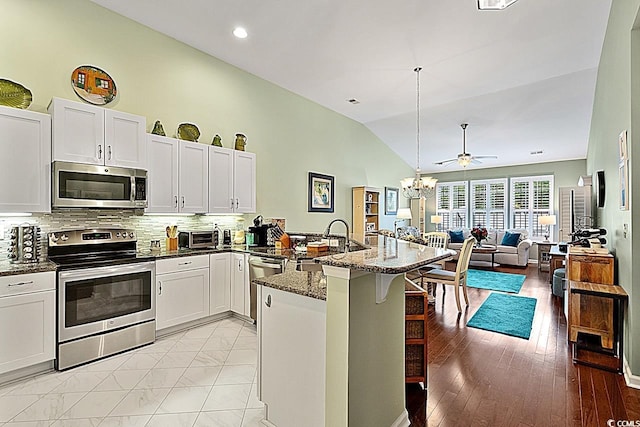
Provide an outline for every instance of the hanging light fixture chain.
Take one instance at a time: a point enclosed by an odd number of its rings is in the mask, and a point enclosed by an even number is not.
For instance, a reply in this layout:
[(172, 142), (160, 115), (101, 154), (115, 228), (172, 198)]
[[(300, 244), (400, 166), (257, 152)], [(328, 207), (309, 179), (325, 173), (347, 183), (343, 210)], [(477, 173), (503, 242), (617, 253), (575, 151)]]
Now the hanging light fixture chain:
[(417, 107), (416, 111), (417, 111), (416, 127), (417, 131), (416, 133), (417, 137), (417, 159), (416, 170), (418, 171), (420, 168), (420, 75), (421, 67), (417, 67), (414, 71), (416, 72), (417, 86), (416, 84), (417, 90), (417, 94), (416, 99)]

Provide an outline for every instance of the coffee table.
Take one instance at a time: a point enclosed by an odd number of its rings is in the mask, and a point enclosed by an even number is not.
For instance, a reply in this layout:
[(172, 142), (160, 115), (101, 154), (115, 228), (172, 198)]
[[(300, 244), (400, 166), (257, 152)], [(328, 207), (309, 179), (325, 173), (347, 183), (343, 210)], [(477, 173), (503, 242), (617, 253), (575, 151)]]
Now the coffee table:
[[(473, 253), (482, 254), (491, 254), (491, 261), (490, 266), (493, 270), (497, 266), (498, 266), (495, 262), (495, 254), (500, 252), (499, 251), (496, 246), (488, 245), (483, 245), (479, 246), (474, 246), (472, 250), (472, 255)], [(470, 260), (470, 265), (479, 266), (488, 266), (489, 262), (485, 261), (475, 260)]]

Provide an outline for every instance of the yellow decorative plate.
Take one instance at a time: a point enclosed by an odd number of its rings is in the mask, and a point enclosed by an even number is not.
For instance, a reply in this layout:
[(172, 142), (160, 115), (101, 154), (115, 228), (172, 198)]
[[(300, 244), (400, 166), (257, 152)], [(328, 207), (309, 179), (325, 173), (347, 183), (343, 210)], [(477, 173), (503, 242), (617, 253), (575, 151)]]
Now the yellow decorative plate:
[(177, 133), (177, 138), (180, 139), (193, 142), (197, 142), (200, 135), (200, 131), (196, 125), (189, 123), (183, 123), (178, 126)]
[(9, 80), (4, 79), (0, 79), (0, 105), (23, 109), (28, 108), (32, 100), (32, 94), (30, 90), (19, 84)]

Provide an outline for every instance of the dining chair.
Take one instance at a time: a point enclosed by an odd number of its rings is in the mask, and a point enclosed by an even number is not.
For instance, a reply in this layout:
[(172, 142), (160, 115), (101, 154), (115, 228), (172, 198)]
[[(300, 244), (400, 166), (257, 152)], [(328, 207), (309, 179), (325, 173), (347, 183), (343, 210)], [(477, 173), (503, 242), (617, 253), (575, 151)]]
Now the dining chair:
[(431, 284), (437, 285), (438, 282), (444, 285), (451, 285), (455, 287), (455, 295), (458, 311), (462, 312), (459, 293), (460, 288), (462, 288), (464, 298), (467, 306), (469, 305), (466, 282), (469, 263), (475, 238), (470, 235), (464, 242), (460, 251), (460, 255), (458, 259), (455, 272), (439, 268), (427, 272), (422, 276), (422, 280), (426, 281)]
[[(448, 244), (449, 236), (447, 232), (428, 232), (423, 234), (423, 241), (425, 246), (436, 248), (446, 249)], [(420, 284), (428, 293), (430, 302), (434, 301), (436, 290), (434, 286), (432, 290), (429, 283), (426, 289), (424, 286), (424, 280), (423, 276), (430, 271), (438, 268), (444, 270), (445, 268), (446, 261), (452, 258), (446, 258), (448, 259), (441, 260), (420, 268), (418, 270), (421, 280)], [(443, 286), (443, 293), (444, 291), (444, 284)]]

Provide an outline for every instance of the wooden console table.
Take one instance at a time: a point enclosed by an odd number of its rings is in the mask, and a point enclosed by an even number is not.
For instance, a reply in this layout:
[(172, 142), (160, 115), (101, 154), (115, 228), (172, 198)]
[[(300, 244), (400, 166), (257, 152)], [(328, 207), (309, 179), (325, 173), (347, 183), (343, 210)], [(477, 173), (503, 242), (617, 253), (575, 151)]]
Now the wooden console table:
[[(623, 372), (623, 347), (624, 303), (628, 300), (628, 295), (621, 286), (575, 281), (569, 281), (570, 310), (569, 321), (569, 338), (573, 345), (573, 362), (616, 372)], [(581, 357), (581, 350), (596, 352), (614, 357), (617, 362), (616, 368)], [(600, 345), (580, 340), (579, 333), (583, 333), (593, 336), (600, 337)]]

